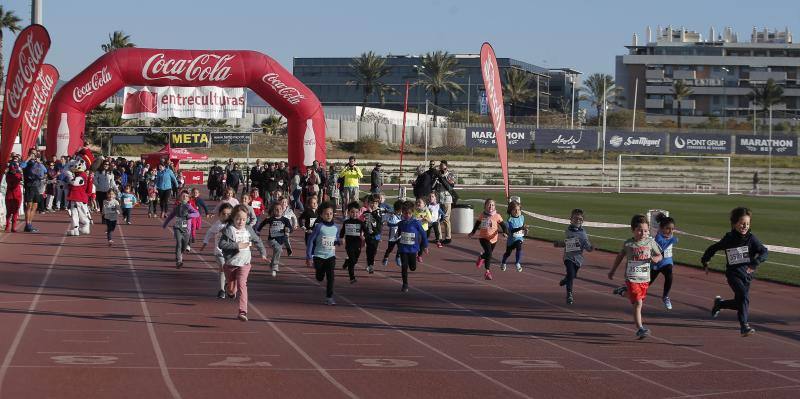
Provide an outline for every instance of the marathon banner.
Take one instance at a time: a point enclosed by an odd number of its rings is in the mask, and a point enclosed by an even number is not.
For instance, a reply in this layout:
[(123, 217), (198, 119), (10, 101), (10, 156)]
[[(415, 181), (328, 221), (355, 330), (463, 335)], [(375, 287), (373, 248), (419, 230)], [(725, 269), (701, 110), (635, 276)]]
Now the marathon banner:
[(169, 134), (171, 147), (176, 148), (203, 148), (208, 147), (210, 142), (209, 133), (198, 133), (194, 132), (188, 133), (175, 132)]
[(666, 154), (668, 135), (665, 133), (639, 133), (612, 131), (606, 133), (606, 151), (625, 152), (647, 154)]
[(243, 88), (225, 88), (213, 86), (183, 87), (155, 87), (145, 86), (140, 88), (125, 87), (122, 119), (153, 118), (167, 118), (171, 117), (184, 118), (218, 119), (237, 118), (243, 118), (245, 101)]
[(251, 139), (252, 135), (248, 133), (211, 133), (211, 143), (215, 145), (245, 144), (251, 144)]
[(730, 154), (732, 150), (731, 136), (724, 134), (692, 133), (683, 134), (671, 133), (670, 150), (671, 153), (681, 154), (685, 153), (706, 154)]
[[(473, 127), (467, 127), (465, 143), (468, 148), (496, 148), (495, 132), (491, 128)], [(529, 130), (516, 130), (512, 129), (506, 131), (507, 145), (508, 149), (529, 150), (533, 142), (533, 132)]]
[[(737, 155), (770, 155), (770, 145), (769, 136), (765, 135), (736, 135), (736, 147), (735, 151)], [(780, 136), (772, 135), (772, 155), (781, 156), (794, 156), (798, 155), (798, 136)]]
[(564, 150), (586, 150), (593, 151), (598, 150), (598, 135), (596, 131), (592, 130), (578, 130), (556, 129), (540, 129), (535, 131), (534, 138), (534, 149), (539, 150), (557, 149)]

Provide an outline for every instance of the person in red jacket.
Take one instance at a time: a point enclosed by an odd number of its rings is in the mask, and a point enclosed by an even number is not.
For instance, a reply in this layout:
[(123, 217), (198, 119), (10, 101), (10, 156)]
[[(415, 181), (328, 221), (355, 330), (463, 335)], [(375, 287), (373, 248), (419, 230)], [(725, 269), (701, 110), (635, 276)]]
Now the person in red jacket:
[(261, 216), (266, 210), (266, 205), (264, 200), (260, 197), (258, 188), (254, 188), (251, 190), (250, 197), (251, 201), (250, 205), (252, 208), (257, 218)]
[(16, 162), (10, 162), (6, 176), (7, 187), (5, 199), (6, 213), (6, 223), (5, 232), (16, 232), (16, 226), (19, 214), (19, 209), (23, 199), (21, 185), (23, 177), (21, 170)]

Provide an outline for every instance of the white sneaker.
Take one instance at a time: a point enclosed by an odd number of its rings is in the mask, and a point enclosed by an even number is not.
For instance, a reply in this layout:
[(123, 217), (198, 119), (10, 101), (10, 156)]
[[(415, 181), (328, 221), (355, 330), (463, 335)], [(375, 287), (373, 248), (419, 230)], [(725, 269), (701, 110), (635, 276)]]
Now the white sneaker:
[(336, 305), (336, 303), (332, 296), (331, 298), (326, 298), (325, 304), (326, 303), (328, 305)]
[(186, 247), (186, 252), (191, 252), (191, 247), (189, 246)]
[(507, 269), (507, 265), (504, 263), (502, 263), (501, 266), (501, 271), (506, 271)]
[(272, 273), (272, 277), (276, 277), (277, 275), (277, 270), (272, 270), (271, 275)]
[(523, 270), (523, 269), (520, 263), (516, 263), (516, 269), (518, 272), (522, 272)]

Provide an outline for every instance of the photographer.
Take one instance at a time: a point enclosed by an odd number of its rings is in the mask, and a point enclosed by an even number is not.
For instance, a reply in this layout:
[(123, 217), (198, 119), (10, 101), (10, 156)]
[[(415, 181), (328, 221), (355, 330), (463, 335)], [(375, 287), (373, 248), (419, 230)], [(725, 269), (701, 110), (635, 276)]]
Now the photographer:
[(24, 231), (35, 233), (39, 230), (33, 227), (33, 219), (37, 205), (41, 202), (43, 189), (45, 183), (46, 167), (38, 160), (38, 151), (32, 148), (29, 152), (27, 160), (19, 164), (23, 172), (25, 211), (25, 226)]
[(448, 170), (448, 164), (446, 160), (442, 160), (439, 165), (439, 169), (436, 175), (436, 179), (433, 183), (435, 191), (439, 200), (444, 216), (440, 224), (443, 238), (443, 244), (449, 244), (451, 241), (451, 226), (450, 219), (452, 207), (458, 200), (458, 196), (454, 189), (456, 181), (456, 176)]

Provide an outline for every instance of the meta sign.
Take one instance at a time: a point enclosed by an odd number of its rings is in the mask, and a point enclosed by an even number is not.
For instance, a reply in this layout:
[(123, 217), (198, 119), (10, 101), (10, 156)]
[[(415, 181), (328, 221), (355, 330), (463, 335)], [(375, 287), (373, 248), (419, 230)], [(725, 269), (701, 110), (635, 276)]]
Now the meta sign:
[[(466, 127), (466, 146), (470, 148), (491, 147), (496, 149), (495, 133), (492, 128)], [(532, 132), (528, 130), (519, 130), (507, 129), (506, 133), (508, 149), (514, 149), (523, 150), (530, 149), (532, 144)]]
[(593, 151), (598, 149), (598, 136), (596, 131), (592, 130), (578, 130), (556, 129), (540, 129), (535, 131), (534, 138), (534, 145), (535, 149), (540, 150), (556, 149), (561, 150), (586, 150)]
[(209, 147), (209, 133), (187, 133), (175, 132), (170, 134), (170, 143), (172, 147), (177, 148)]

